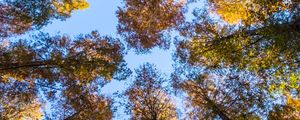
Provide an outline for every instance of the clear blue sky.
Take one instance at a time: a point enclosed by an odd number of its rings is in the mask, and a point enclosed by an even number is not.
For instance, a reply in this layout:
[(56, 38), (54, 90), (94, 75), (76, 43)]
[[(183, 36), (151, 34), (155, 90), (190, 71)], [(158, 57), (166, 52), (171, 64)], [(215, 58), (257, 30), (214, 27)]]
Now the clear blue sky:
[[(75, 11), (70, 18), (65, 21), (58, 21), (60, 20), (53, 21), (53, 23), (43, 28), (43, 31), (50, 33), (52, 36), (58, 33), (62, 34), (66, 34), (71, 36), (75, 36), (81, 34), (85, 34), (89, 33), (94, 30), (98, 30), (101, 35), (109, 35), (113, 37), (120, 37), (116, 33), (116, 27), (118, 23), (118, 20), (115, 14), (119, 6), (123, 5), (121, 4), (122, 0), (87, 0), (90, 4), (90, 8), (82, 11)], [(150, 54), (136, 55), (133, 51), (129, 51), (125, 58), (129, 68), (132, 70), (147, 62), (151, 63), (156, 65), (157, 69), (167, 76), (173, 71), (172, 64), (173, 64), (172, 57), (172, 49), (166, 51), (155, 48)], [(102, 89), (102, 93), (108, 96), (112, 96), (113, 92), (122, 91), (126, 89), (126, 87), (130, 82), (132, 78), (128, 78), (130, 79), (126, 81), (118, 81), (114, 80), (108, 84)], [(127, 118), (129, 117), (122, 113), (122, 110), (117, 112), (115, 119), (119, 119), (123, 120), (125, 116)], [(182, 106), (182, 103), (179, 103), (180, 99), (176, 98), (177, 104)], [(199, 4), (192, 7), (200, 6)]]

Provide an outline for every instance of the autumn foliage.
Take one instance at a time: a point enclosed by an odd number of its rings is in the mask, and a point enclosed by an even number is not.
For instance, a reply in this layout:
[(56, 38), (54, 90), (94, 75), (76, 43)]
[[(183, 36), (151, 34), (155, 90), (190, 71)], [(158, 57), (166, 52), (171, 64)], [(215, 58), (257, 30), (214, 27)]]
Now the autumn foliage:
[[(119, 113), (120, 109), (116, 106), (118, 102), (127, 109), (122, 111), (133, 120), (176, 120), (181, 119), (200, 120), (204, 119), (241, 120), (258, 120), (262, 119), (279, 120), (300, 120), (300, 0), (155, 0), (123, 0), (122, 5), (117, 8), (116, 15), (118, 22), (116, 28), (118, 36), (105, 36), (96, 31), (72, 37), (68, 35), (51, 35), (41, 30), (54, 21), (69, 19), (75, 11), (88, 9), (90, 5), (87, 0), (1, 0), (0, 5), (0, 120), (38, 120), (42, 119), (77, 120), (113, 120)], [(147, 63), (142, 65), (132, 73), (125, 59), (128, 51), (132, 50), (138, 55), (151, 52), (156, 47), (172, 52), (173, 58), (173, 70), (170, 76), (164, 75), (153, 64)], [(124, 91), (119, 91), (108, 97), (101, 90), (108, 82), (125, 79), (129, 84)], [(203, 5), (205, 7), (196, 7), (191, 4)], [(181, 100), (183, 105), (176, 103)]]

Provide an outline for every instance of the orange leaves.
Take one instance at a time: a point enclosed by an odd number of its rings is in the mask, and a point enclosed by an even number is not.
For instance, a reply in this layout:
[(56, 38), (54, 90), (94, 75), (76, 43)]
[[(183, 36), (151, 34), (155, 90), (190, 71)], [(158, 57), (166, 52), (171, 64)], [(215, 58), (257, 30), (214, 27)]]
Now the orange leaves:
[(148, 1), (140, 0), (126, 0), (125, 7), (121, 8), (117, 11), (118, 17), (119, 19), (118, 32), (123, 36), (130, 46), (136, 50), (136, 52), (145, 52), (149, 51), (153, 47), (157, 46), (161, 48), (165, 48), (165, 49), (169, 47), (169, 40), (168, 35), (169, 35), (168, 31), (173, 28), (179, 25), (184, 20), (183, 11), (183, 7), (185, 3), (181, 2), (177, 2), (174, 0), (146, 0)]
[(24, 120), (29, 119), (42, 120), (44, 118), (44, 114), (42, 110), (42, 105), (37, 101), (39, 100), (33, 100), (35, 101), (31, 101), (33, 102), (29, 104), (24, 106), (21, 109), (20, 107), (20, 112), (18, 113), (12, 114), (12, 116), (8, 115), (7, 117), (11, 119), (18, 120)]

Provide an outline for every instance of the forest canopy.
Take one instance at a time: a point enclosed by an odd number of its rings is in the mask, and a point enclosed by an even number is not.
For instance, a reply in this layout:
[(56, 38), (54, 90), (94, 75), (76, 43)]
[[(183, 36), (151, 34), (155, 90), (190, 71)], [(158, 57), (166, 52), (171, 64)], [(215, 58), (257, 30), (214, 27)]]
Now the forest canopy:
[[(86, 0), (0, 0), (0, 120), (7, 120), (57, 120), (109, 120), (114, 119), (122, 112), (132, 120), (177, 120), (181, 119), (196, 120), (258, 120), (262, 119), (277, 120), (300, 120), (300, 0), (122, 0), (122, 4), (118, 7), (114, 14), (118, 21), (116, 25), (116, 34), (103, 35), (97, 30), (75, 36), (57, 33), (53, 35), (42, 30), (53, 22), (64, 21), (72, 17), (74, 13), (88, 9), (93, 5)], [(126, 57), (131, 50), (137, 55), (150, 54), (156, 47), (173, 55), (173, 71), (168, 71), (171, 75), (166, 75), (155, 65), (147, 62), (134, 70), (127, 65)], [(101, 92), (104, 86), (114, 81), (125, 81), (129, 83), (124, 91), (119, 91), (110, 96)], [(125, 106), (125, 110), (120, 109)]]

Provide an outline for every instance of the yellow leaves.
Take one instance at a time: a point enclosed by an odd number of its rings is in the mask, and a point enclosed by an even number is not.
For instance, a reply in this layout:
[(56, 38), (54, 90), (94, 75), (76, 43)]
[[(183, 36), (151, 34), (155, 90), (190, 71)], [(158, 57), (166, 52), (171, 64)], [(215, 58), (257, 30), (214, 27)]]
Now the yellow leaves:
[(295, 74), (295, 73), (292, 73), (291, 77), (290, 75), (290, 87), (293, 88), (297, 88), (295, 89), (299, 88), (299, 86), (298, 82), (300, 82), (299, 77), (300, 76)]
[(299, 89), (299, 85), (300, 79), (299, 73), (293, 72), (289, 74), (284, 74), (279, 71), (278, 70), (275, 74), (275, 79), (280, 81), (281, 82), (274, 83), (270, 85), (269, 91), (271, 92), (275, 92), (284, 93), (291, 90), (292, 89), (296, 90)]
[(299, 110), (300, 108), (300, 100), (292, 97), (290, 94), (291, 93), (286, 93), (287, 99), (287, 105), (291, 106)]
[(4, 116), (11, 120), (42, 120), (44, 115), (43, 111), (42, 110), (42, 104), (37, 100), (35, 100), (28, 104), (25, 104), (17, 106), (15, 106), (13, 101), (12, 100), (10, 104), (4, 104), (1, 103), (2, 106), (3, 104), (6, 109), (7, 108), (4, 114), (6, 115)]
[(270, 92), (274, 92), (272, 91), (276, 90), (276, 85), (274, 84), (272, 84), (269, 89)]
[(10, 81), (10, 79), (14, 79), (18, 81), (23, 81), (25, 78), (20, 75), (15, 74), (11, 73), (7, 73), (9, 74), (5, 74), (1, 76), (2, 80), (2, 81), (6, 83)]
[(59, 0), (54, 0), (54, 2), (53, 3), (59, 13), (70, 15), (73, 12), (71, 11), (78, 10), (83, 10), (89, 7), (89, 3), (85, 0), (61, 0), (63, 1)]
[(89, 7), (89, 5), (86, 1), (82, 0), (83, 1), (77, 1), (73, 2), (72, 6), (76, 9), (83, 10)]
[(3, 82), (5, 83), (9, 82), (10, 75), (6, 75), (8, 74), (1, 76)]
[(22, 111), (19, 113), (18, 114), (19, 118), (16, 118), (16, 120), (27, 120), (31, 119), (36, 120), (42, 120), (44, 115), (42, 110), (41, 105), (39, 102), (35, 101), (32, 104), (28, 105), (23, 108), (24, 111)]
[(287, 84), (286, 82), (282, 82), (280, 86), (279, 85), (280, 90), (284, 90), (286, 88)]
[(230, 24), (238, 24), (240, 21), (241, 20), (247, 19), (249, 16), (249, 14), (247, 10), (246, 4), (246, 0), (245, 0), (234, 2), (220, 0), (219, 3), (219, 7), (217, 11), (218, 14), (222, 15), (223, 19), (229, 23)]
[(247, 1), (245, 0), (221, 0), (217, 2), (215, 2), (217, 11), (216, 9), (217, 14), (221, 15), (224, 20), (230, 24), (237, 24), (241, 22), (241, 20), (243, 20), (248, 19), (249, 15), (250, 17), (249, 12), (247, 8)]
[[(267, 17), (268, 19), (269, 15), (283, 9), (286, 9), (288, 5), (287, 5), (280, 1), (274, 3), (272, 2), (266, 2), (266, 3), (254, 0), (215, 0), (214, 3), (216, 11), (216, 13), (220, 15), (224, 21), (225, 21), (232, 25), (238, 24), (242, 22), (247, 22), (251, 24), (254, 23), (261, 21), (260, 19), (261, 18), (266, 19)], [(256, 18), (254, 14), (259, 14), (260, 18), (257, 18)]]

